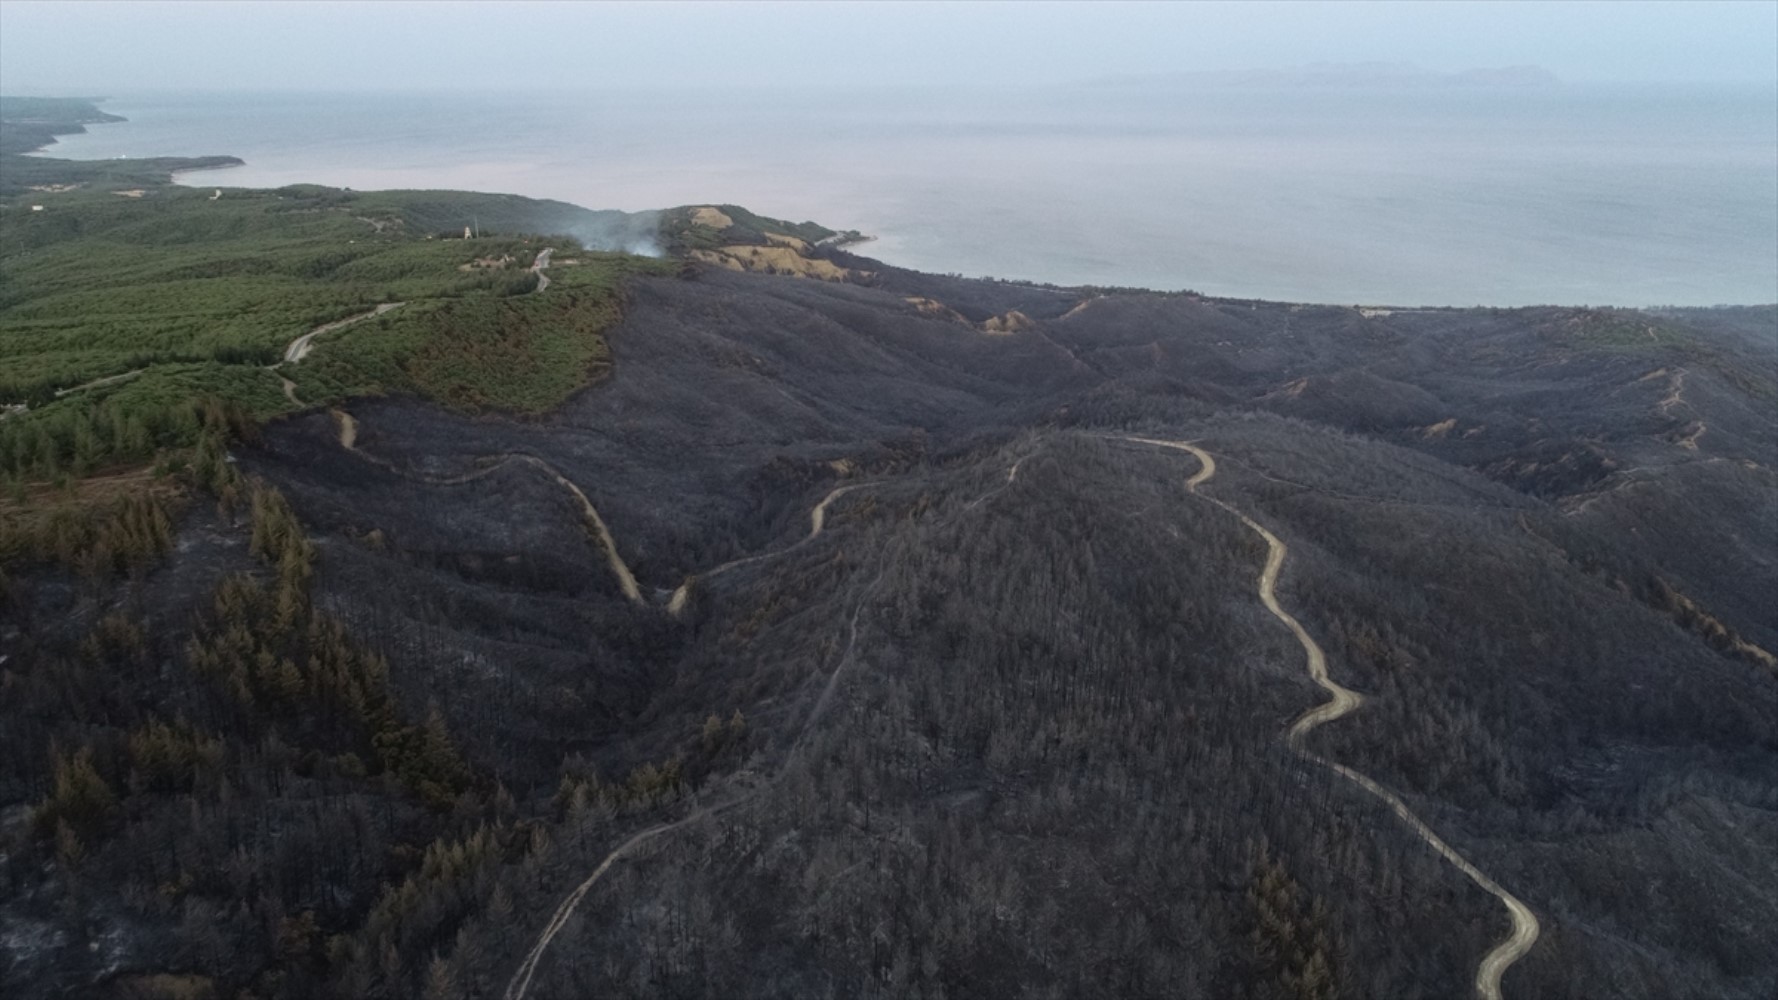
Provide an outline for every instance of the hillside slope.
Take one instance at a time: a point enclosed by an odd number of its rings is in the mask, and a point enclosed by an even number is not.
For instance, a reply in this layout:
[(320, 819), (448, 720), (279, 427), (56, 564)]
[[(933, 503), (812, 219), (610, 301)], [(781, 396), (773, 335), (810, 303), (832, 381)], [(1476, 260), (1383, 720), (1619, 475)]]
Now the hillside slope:
[[(1778, 986), (1768, 930), (1778, 922), (1778, 670), (1777, 311), (1373, 310), (1068, 290), (920, 275), (805, 242), (794, 254), (847, 273), (832, 282), (719, 264), (627, 278), (607, 376), (541, 417), (452, 409), (402, 393), (295, 412), (230, 448), (234, 467), (272, 487), (249, 512), (190, 502), (164, 559), (107, 583), (40, 566), (13, 577), (5, 752), (22, 763), (8, 776), (7, 995), (167, 995), (170, 988), (292, 996), (1011, 996), (1446, 997), (1472, 995), (1482, 960), (1511, 932), (1508, 911), (1339, 765), (1372, 781), (1537, 916), (1538, 937), (1500, 980), (1505, 997), (1766, 997)], [(1271, 548), (1257, 525), (1280, 543), (1276, 600), (1364, 703), (1292, 744), (1286, 730), (1326, 698), (1260, 582)], [(230, 571), (263, 581), (264, 598), (215, 588)]]

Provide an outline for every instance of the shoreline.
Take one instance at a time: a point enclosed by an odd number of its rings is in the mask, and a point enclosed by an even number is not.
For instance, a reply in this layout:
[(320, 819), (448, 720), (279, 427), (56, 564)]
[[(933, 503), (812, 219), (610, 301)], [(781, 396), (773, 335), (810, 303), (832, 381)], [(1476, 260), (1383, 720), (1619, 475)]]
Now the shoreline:
[[(1050, 287), (1141, 291), (1164, 295), (1190, 294), (1227, 301), (1349, 308), (1358, 308), (1378, 319), (1390, 313), (1423, 310), (1503, 309), (1514, 310), (1549, 307), (1640, 310), (1761, 308), (1778, 304), (1778, 299), (1733, 299), (1694, 303), (1550, 300), (1544, 301), (1479, 301), (1463, 304), (1447, 300), (1394, 298), (1394, 302), (1416, 303), (1396, 305), (1388, 299), (1337, 300), (1338, 288), (1330, 295), (1295, 295), (1270, 289), (1210, 290), (1188, 278), (1170, 286), (1158, 282), (1152, 285), (1065, 277), (1004, 277), (987, 271), (993, 265), (966, 262), (911, 265), (883, 261), (894, 266), (1013, 284), (1045, 285)], [(54, 154), (55, 136), (49, 136), (43, 145), (16, 155), (77, 164), (132, 163), (163, 172), (168, 184), (196, 187), (205, 183), (199, 174), (252, 164), (237, 156), (195, 157), (173, 156), (136, 159), (76, 159)], [(866, 254), (869, 245), (884, 240), (884, 236), (851, 230), (814, 243), (820, 249)], [(103, 118), (83, 117), (82, 124), (130, 124), (132, 119), (100, 113)], [(415, 189), (448, 191), (452, 188), (432, 188), (416, 177)], [(476, 193), (511, 193), (489, 190)]]
[(247, 166), (247, 162), (239, 157), (227, 156), (232, 162), (174, 168), (168, 171), (169, 178), (177, 177), (181, 175), (230, 169)]

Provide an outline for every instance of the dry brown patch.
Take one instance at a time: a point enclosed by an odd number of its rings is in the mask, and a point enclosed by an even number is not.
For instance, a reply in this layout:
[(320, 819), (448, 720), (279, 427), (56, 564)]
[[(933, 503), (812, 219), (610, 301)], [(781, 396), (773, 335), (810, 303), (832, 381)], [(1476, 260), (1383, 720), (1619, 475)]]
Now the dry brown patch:
[(1731, 628), (1664, 580), (1657, 578), (1656, 582), (1662, 602), (1671, 617), (1679, 624), (1705, 639), (1708, 643), (1725, 652), (1762, 665), (1770, 670), (1778, 671), (1778, 656), (1746, 640)]
[(703, 225), (719, 230), (730, 228), (733, 224), (733, 219), (714, 207), (708, 206), (701, 206), (693, 210), (691, 214), (691, 222), (695, 225)]
[(806, 254), (809, 249), (809, 243), (799, 238), (783, 234), (771, 233), (766, 233), (765, 238), (774, 245), (791, 248), (801, 254)]
[(717, 251), (693, 249), (689, 252), (689, 256), (694, 260), (722, 267), (729, 270), (739, 271), (746, 270), (741, 261)]
[(189, 974), (154, 973), (126, 977), (117, 981), (118, 995), (133, 1000), (210, 1000), (216, 995), (213, 980), (207, 977)]
[(147, 193), (145, 189), (131, 189), (127, 190), (118, 190), (111, 193), (117, 196), (136, 199), (144, 197)]
[(732, 270), (779, 274), (831, 281), (843, 281), (851, 277), (869, 274), (840, 267), (827, 260), (806, 257), (787, 247), (780, 246), (730, 245), (712, 251), (694, 250), (690, 255), (694, 259), (713, 264)]
[(1008, 334), (1032, 329), (1035, 325), (1034, 321), (1027, 315), (1017, 310), (1009, 310), (1007, 313), (990, 318), (982, 323), (982, 331), (992, 334)]
[(1457, 422), (1456, 418), (1450, 418), (1428, 426), (1422, 429), (1422, 438), (1427, 439), (1444, 439), (1456, 426)]
[(915, 307), (920, 314), (958, 322), (968, 322), (965, 318), (945, 304), (929, 298), (914, 296), (905, 296), (904, 300)]
[(1288, 398), (1299, 398), (1309, 384), (1309, 378), (1305, 377), (1290, 382), (1274, 394), (1281, 394)]

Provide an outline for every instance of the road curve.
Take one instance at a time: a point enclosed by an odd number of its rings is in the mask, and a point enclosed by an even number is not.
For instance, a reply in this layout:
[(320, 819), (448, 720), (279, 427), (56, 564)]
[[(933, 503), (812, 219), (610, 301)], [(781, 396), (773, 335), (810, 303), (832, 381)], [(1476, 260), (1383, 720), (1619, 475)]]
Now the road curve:
[[(1353, 712), (1364, 703), (1361, 695), (1336, 683), (1329, 675), (1324, 652), (1303, 626), (1278, 603), (1275, 587), (1289, 548), (1279, 538), (1241, 511), (1217, 498), (1203, 497), (1236, 517), (1266, 542), (1268, 554), (1256, 587), (1264, 607), (1290, 630), (1304, 651), (1309, 675), (1329, 695), (1329, 700), (1304, 712), (1287, 730), (1287, 744), (1297, 752), (1328, 767), (1388, 805), (1392, 811), (1441, 856), (1505, 906), (1513, 925), (1508, 937), (1487, 954), (1477, 968), (1474, 983), (1476, 995), (1484, 1000), (1501, 1000), (1501, 980), (1505, 971), (1530, 950), (1540, 935), (1540, 922), (1528, 907), (1457, 852), (1412, 811), (1401, 798), (1362, 773), (1304, 749), (1303, 739), (1316, 728)], [(1200, 469), (1186, 483), (1192, 493), (1216, 474), (1215, 458), (1191, 442), (1128, 437), (1123, 440), (1190, 452), (1200, 462)]]
[(809, 543), (821, 534), (824, 529), (827, 509), (832, 502), (844, 494), (868, 484), (856, 483), (837, 487), (832, 490), (810, 511), (810, 530), (803, 538), (783, 548), (732, 560), (704, 573), (687, 578), (672, 594), (667, 604), (667, 612), (676, 616), (681, 613), (688, 598), (693, 582), (704, 581), (735, 568), (761, 560), (789, 553)]
[(549, 474), (562, 486), (573, 494), (581, 505), (584, 518), (604, 548), (611, 571), (618, 580), (624, 594), (632, 603), (643, 603), (640, 589), (632, 572), (619, 555), (614, 538), (599, 513), (582, 490), (551, 464), (528, 454), (513, 454), (505, 457), (528, 464)]
[(606, 856), (590, 875), (577, 886), (558, 906), (551, 919), (528, 952), (502, 995), (504, 1000), (521, 1000), (527, 994), (538, 966), (549, 946), (564, 927), (584, 897), (607, 872), (614, 863), (642, 844), (670, 831), (700, 819), (716, 815), (751, 797), (751, 792), (724, 802), (700, 809), (676, 821), (649, 828), (629, 838)]
[(1021, 465), (1027, 456), (1022, 456), (1010, 466), (1004, 483), (992, 489), (964, 506), (964, 510), (972, 510), (1008, 489), (1014, 484)]
[(554, 248), (545, 248), (537, 255), (530, 270), (537, 275), (538, 283), (531, 294), (539, 294), (545, 291), (550, 283), (550, 278), (544, 273), (550, 264), (550, 258)]
[(311, 351), (313, 341), (316, 337), (383, 314), (404, 304), (400, 302), (378, 304), (373, 310), (330, 323), (321, 325), (294, 339), (288, 344), (283, 356), (282, 363), (298, 363)]
[(389, 461), (371, 455), (357, 448), (358, 423), (348, 412), (336, 409), (332, 412), (339, 426), (339, 443), (345, 449), (365, 460), (384, 468), (404, 478), (433, 485), (460, 485), (482, 478), (511, 463), (522, 463), (545, 472), (575, 497), (579, 504), (588, 530), (596, 538), (604, 552), (610, 569), (625, 597), (633, 603), (643, 603), (640, 587), (632, 572), (619, 553), (613, 536), (602, 517), (581, 488), (550, 463), (531, 454), (512, 452), (491, 456), (494, 461), (471, 472), (451, 477), (434, 477), (417, 474), (399, 468)]

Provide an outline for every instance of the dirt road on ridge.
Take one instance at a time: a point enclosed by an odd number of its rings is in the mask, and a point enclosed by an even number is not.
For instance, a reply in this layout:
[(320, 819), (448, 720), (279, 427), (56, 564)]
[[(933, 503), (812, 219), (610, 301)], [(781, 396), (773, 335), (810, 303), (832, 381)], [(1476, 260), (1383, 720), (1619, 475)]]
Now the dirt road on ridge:
[(298, 363), (311, 351), (314, 338), (318, 336), (335, 331), (373, 317), (381, 315), (404, 304), (400, 302), (380, 304), (370, 311), (318, 326), (312, 330), (293, 339), (287, 346), (281, 363)]
[(1484, 956), (1474, 978), (1475, 994), (1483, 1000), (1501, 1000), (1500, 980), (1507, 969), (1533, 947), (1541, 931), (1535, 913), (1446, 843), (1397, 796), (1367, 776), (1347, 766), (1326, 759), (1302, 747), (1305, 737), (1316, 728), (1352, 713), (1363, 704), (1362, 696), (1330, 679), (1323, 650), (1303, 626), (1278, 603), (1275, 587), (1289, 548), (1269, 530), (1232, 505), (1200, 493), (1198, 488), (1216, 474), (1215, 458), (1192, 442), (1128, 437), (1123, 440), (1189, 452), (1198, 459), (1201, 469), (1187, 480), (1187, 489), (1237, 517), (1265, 541), (1269, 553), (1257, 583), (1258, 596), (1268, 611), (1289, 629), (1304, 651), (1308, 671), (1314, 682), (1329, 694), (1329, 700), (1304, 712), (1287, 730), (1287, 744), (1298, 753), (1328, 767), (1388, 805), (1392, 811), (1441, 856), (1506, 907), (1513, 927), (1507, 938)]

